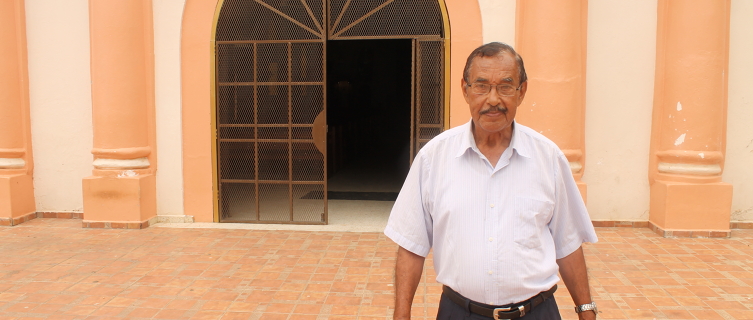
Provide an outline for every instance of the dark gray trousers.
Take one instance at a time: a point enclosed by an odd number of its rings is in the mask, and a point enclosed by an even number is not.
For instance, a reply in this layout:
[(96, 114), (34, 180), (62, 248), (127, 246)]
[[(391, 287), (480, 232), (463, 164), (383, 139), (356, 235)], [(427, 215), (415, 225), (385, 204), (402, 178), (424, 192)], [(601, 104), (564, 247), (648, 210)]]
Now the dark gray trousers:
[[(444, 294), (442, 294), (438, 311), (437, 320), (457, 320), (461, 319), (466, 320), (488, 320), (493, 318), (487, 317), (472, 313), (467, 309), (468, 303), (464, 306), (460, 306), (452, 301)], [(562, 320), (554, 297), (551, 297), (539, 305), (531, 312), (518, 319), (523, 320)]]

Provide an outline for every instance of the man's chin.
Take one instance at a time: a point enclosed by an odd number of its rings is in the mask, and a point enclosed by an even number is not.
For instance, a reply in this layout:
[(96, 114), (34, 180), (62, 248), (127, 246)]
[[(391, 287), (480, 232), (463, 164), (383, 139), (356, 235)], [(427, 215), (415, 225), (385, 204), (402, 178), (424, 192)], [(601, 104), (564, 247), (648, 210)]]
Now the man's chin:
[(486, 122), (482, 120), (477, 123), (477, 127), (481, 129), (486, 132), (493, 133), (504, 131), (509, 128), (512, 122), (510, 121), (502, 121)]

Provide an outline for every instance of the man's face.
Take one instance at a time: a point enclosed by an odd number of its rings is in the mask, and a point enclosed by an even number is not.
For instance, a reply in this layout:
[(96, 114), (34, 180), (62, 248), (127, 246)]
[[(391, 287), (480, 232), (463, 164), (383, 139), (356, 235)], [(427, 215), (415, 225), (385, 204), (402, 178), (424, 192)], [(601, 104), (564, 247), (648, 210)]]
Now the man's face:
[[(482, 130), (492, 134), (510, 128), (516, 113), (517, 107), (522, 103), (527, 87), (527, 81), (511, 96), (502, 96), (494, 86), (507, 84), (516, 88), (520, 85), (517, 65), (513, 56), (507, 52), (493, 57), (475, 57), (469, 69), (468, 83), (465, 79), (461, 80), (464, 97), (470, 108), (475, 130)], [(486, 94), (476, 94), (468, 85), (475, 83), (491, 84), (491, 91)]]

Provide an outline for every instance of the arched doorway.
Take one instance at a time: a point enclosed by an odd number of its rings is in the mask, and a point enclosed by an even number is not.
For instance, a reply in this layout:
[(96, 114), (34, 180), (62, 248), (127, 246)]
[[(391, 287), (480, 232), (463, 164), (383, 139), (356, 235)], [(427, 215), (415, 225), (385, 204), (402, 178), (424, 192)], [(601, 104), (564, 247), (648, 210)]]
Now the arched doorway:
[[(328, 117), (327, 108), (343, 109), (342, 94), (356, 84), (345, 81), (328, 81), (328, 71), (340, 75), (347, 73), (331, 67), (357, 52), (370, 52), (380, 48), (391, 48), (395, 58), (376, 63), (381, 67), (397, 60), (405, 61), (397, 74), (408, 75), (403, 87), (390, 89), (407, 92), (393, 94), (383, 105), (405, 102), (406, 165), (421, 146), (446, 127), (445, 36), (446, 15), (438, 0), (224, 0), (217, 21), (215, 44), (216, 68), (216, 141), (219, 217), (221, 222), (245, 222), (327, 224), (328, 174), (337, 169), (342, 145), (353, 145), (355, 130), (347, 132), (334, 117)], [(357, 113), (339, 110), (339, 118)], [(361, 103), (384, 96), (373, 94)], [(371, 83), (383, 83), (391, 79), (376, 79)], [(389, 110), (380, 115), (389, 122)], [(361, 132), (356, 141), (370, 136)], [(359, 112), (358, 118), (368, 117), (368, 113)], [(332, 49), (341, 55), (332, 55)]]

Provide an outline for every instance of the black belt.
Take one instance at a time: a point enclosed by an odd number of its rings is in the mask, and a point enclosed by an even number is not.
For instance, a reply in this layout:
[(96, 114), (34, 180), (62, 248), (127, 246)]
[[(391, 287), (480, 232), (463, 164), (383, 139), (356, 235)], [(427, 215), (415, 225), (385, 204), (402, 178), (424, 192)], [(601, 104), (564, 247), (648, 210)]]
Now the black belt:
[(558, 286), (554, 285), (553, 287), (546, 291), (541, 292), (535, 296), (525, 301), (519, 303), (498, 307), (494, 307), (492, 306), (486, 307), (481, 304), (468, 299), (464, 297), (449, 287), (447, 286), (443, 286), (443, 293), (447, 295), (453, 302), (465, 308), (466, 304), (466, 301), (470, 301), (469, 306), (470, 312), (496, 319), (514, 319), (522, 317), (531, 311), (547, 299), (552, 297)]

